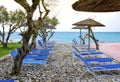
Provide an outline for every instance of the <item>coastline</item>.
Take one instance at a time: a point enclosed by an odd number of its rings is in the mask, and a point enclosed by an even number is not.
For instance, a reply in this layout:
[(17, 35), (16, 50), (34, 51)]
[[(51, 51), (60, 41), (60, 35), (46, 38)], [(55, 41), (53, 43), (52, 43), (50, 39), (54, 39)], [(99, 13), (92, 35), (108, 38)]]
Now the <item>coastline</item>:
[[(78, 41), (81, 41), (79, 39), (79, 35), (80, 35), (79, 31), (77, 32), (55, 32), (53, 36), (50, 40), (60, 42), (58, 41), (63, 42), (72, 42), (72, 38), (73, 40), (74, 38)], [(94, 32), (95, 36), (99, 41), (100, 42), (120, 42), (120, 37), (119, 39), (120, 35), (120, 32)], [(16, 42), (20, 41), (22, 37), (18, 35), (20, 32), (14, 32), (16, 33), (12, 33), (14, 34), (10, 37), (11, 41), (15, 42), (16, 40)], [(87, 32), (82, 32), (83, 37), (86, 33)], [(39, 37), (38, 37), (37, 40), (41, 38)], [(92, 39), (91, 42), (93, 42)]]

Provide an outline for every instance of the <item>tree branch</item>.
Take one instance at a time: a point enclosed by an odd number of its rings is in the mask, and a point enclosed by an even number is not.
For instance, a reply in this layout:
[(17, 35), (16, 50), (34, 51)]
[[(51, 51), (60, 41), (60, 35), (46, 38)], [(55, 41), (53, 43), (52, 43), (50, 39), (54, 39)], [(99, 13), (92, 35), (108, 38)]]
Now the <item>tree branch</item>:
[(53, 36), (54, 32), (52, 32), (51, 30), (50, 35), (47, 40), (47, 43), (49, 41), (52, 36)]
[(44, 20), (45, 18), (49, 13), (51, 11), (47, 9), (44, 3), (45, 3), (44, 0), (42, 0), (42, 4), (45, 11), (46, 12), (44, 16), (43, 17)]
[(25, 10), (28, 11), (30, 10), (30, 7), (27, 1), (25, 0), (14, 0), (21, 5), (23, 7), (24, 7)]
[(31, 7), (33, 11), (34, 12), (39, 4), (40, 2), (40, 0), (32, 0), (33, 3)]
[(38, 6), (40, 17), (38, 18), (42, 18), (42, 13), (43, 13), (40, 9), (40, 3)]
[[(39, 18), (36, 26), (41, 26), (39, 25), (43, 23), (42, 22), (49, 13), (51, 11), (46, 8), (44, 0), (40, 0), (43, 1), (41, 3), (45, 11), (45, 14), (42, 18), (42, 12), (40, 10), (40, 4), (39, 7), (40, 17)], [(39, 27), (35, 27), (39, 30), (41, 28)]]

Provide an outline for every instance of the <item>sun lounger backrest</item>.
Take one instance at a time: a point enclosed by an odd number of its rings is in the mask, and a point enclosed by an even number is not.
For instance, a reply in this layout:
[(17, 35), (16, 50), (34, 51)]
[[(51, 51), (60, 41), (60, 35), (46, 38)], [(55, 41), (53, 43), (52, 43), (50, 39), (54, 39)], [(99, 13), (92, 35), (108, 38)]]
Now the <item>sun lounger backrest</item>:
[(17, 54), (16, 50), (11, 50), (10, 53), (14, 58)]
[(40, 40), (39, 41), (38, 39), (38, 43), (42, 48), (43, 44)]
[(0, 80), (0, 82), (18, 82), (20, 81), (14, 80)]
[(74, 46), (71, 47), (74, 48), (77, 52), (82, 53)]
[[(75, 55), (76, 56), (81, 59), (89, 69), (90, 70), (92, 71), (91, 66), (83, 57), (76, 52), (73, 52)], [(78, 56), (79, 56), (80, 57), (78, 57)]]
[(75, 45), (78, 45), (78, 43), (74, 40), (72, 40)]
[(74, 38), (75, 43), (78, 44), (77, 40)]

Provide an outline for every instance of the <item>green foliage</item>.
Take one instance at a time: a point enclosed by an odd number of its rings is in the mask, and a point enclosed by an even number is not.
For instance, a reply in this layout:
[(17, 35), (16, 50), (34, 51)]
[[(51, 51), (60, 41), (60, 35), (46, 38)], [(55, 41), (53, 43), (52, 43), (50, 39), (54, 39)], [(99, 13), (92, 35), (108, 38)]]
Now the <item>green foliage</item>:
[[(13, 33), (18, 29), (20, 28), (22, 24), (26, 22), (26, 13), (25, 13), (21, 10), (9, 11), (11, 12), (7, 11), (7, 10), (4, 6), (0, 6), (0, 24), (2, 28), (1, 30), (0, 28), (0, 35), (1, 39), (0, 37), (0, 43), (4, 46), (2, 47), (7, 47), (7, 44), (10, 37), (12, 33)], [(8, 33), (6, 37), (5, 34), (6, 30), (4, 29), (8, 29)]]
[(21, 10), (14, 10), (16, 11), (11, 11), (10, 14), (10, 19), (11, 23), (16, 23), (17, 21), (22, 23), (19, 24), (23, 24), (25, 22), (26, 18), (26, 14)]
[(21, 44), (19, 43), (9, 43), (8, 46), (8, 48), (3, 48), (1, 44), (0, 45), (0, 57), (4, 56), (8, 54), (9, 54), (10, 50), (14, 49), (21, 46)]
[(9, 21), (9, 14), (7, 10), (4, 6), (0, 6), (0, 24), (1, 22), (5, 22), (5, 23)]
[(57, 18), (56, 17), (50, 18), (48, 16), (43, 20), (43, 24), (47, 24), (46, 25), (54, 27), (59, 23)]
[(53, 17), (51, 21), (52, 26), (54, 27), (59, 23), (57, 18), (55, 17)]

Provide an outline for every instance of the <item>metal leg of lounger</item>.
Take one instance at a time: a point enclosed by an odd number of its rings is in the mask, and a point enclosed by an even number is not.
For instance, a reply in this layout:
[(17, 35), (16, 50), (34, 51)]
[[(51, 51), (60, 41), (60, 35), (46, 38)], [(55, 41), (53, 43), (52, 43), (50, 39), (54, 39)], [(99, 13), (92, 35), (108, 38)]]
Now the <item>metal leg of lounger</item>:
[(99, 77), (91, 70), (92, 71), (88, 71), (93, 75), (94, 78), (90, 80), (90, 82), (93, 82), (94, 79), (98, 82), (100, 82)]
[(17, 80), (15, 80), (15, 82), (20, 82)]
[[(91, 79), (89, 82), (93, 82), (94, 79), (98, 80), (97, 81), (97, 82), (101, 82), (101, 79), (104, 77), (108, 77), (108, 81), (111, 81), (112, 78), (112, 82), (114, 82), (114, 81), (116, 77), (117, 76), (109, 75), (96, 75), (95, 78)], [(110, 80), (110, 78), (111, 78), (111, 79)], [(114, 80), (113, 81), (113, 79), (114, 79)]]
[(80, 75), (80, 79), (82, 79), (82, 78), (85, 74), (85, 73), (89, 71), (87, 70), (86, 70)]
[(26, 82), (32, 82), (31, 78), (29, 76), (29, 78), (24, 81)]

